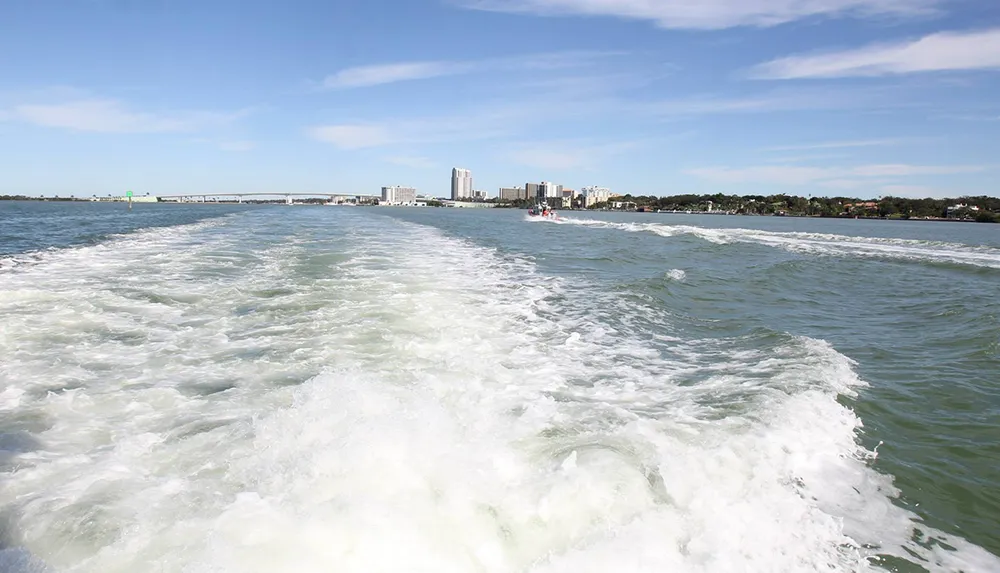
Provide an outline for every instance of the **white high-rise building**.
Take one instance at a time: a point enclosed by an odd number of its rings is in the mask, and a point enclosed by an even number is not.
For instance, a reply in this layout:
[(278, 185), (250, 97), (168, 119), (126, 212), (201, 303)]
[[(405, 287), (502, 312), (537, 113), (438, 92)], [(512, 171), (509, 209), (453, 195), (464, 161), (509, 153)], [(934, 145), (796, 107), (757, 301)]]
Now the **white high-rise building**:
[(540, 185), (538, 192), (539, 198), (544, 200), (555, 199), (561, 202), (562, 196), (563, 186), (549, 182), (543, 181)]
[(381, 203), (392, 205), (411, 205), (416, 203), (416, 191), (413, 187), (391, 186), (389, 187), (382, 187)]
[(590, 207), (596, 203), (607, 202), (611, 196), (611, 192), (609, 188), (593, 186), (583, 187), (581, 190), (585, 198), (585, 207)]
[(545, 202), (552, 199), (562, 200), (563, 186), (549, 182), (544, 181), (539, 184), (527, 183), (526, 188), (528, 192), (528, 197), (536, 200), (540, 202)]
[(473, 197), (472, 177), (470, 169), (453, 168), (452, 175), (451, 200), (461, 200)]

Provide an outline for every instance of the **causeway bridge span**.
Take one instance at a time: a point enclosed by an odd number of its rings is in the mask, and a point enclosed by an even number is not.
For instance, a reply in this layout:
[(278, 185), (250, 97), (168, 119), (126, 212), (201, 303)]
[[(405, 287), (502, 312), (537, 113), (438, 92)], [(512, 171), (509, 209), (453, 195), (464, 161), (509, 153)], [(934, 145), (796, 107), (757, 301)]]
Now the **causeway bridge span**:
[(381, 195), (346, 193), (307, 193), (285, 192), (252, 192), (248, 193), (195, 193), (168, 195), (156, 195), (160, 201), (179, 202), (191, 202), (202, 203), (219, 202), (219, 198), (228, 198), (242, 204), (245, 198), (284, 198), (287, 204), (293, 204), (295, 197), (318, 199), (316, 198), (328, 198), (330, 203), (356, 202), (369, 199), (381, 199)]

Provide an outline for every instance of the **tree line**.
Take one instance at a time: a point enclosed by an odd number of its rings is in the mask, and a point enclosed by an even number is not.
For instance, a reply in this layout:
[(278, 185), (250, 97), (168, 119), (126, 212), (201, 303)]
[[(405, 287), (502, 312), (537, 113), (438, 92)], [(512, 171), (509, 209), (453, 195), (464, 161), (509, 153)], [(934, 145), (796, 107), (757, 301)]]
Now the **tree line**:
[(72, 195), (65, 197), (57, 196), (45, 198), (35, 197), (20, 195), (0, 195), (0, 201), (6, 200), (13, 201), (43, 200), (52, 201), (71, 201), (84, 200), (82, 199), (78, 199)]
[(663, 197), (626, 195), (617, 200), (634, 202), (637, 207), (652, 207), (662, 210), (722, 211), (738, 214), (779, 215), (835, 217), (939, 218), (974, 219), (978, 217), (996, 220), (996, 214), (1000, 213), (1000, 198), (985, 196), (932, 199), (914, 199), (890, 196), (865, 200), (848, 197), (804, 197), (781, 194), (771, 195), (697, 195), (690, 194)]
[[(866, 200), (848, 197), (803, 197), (783, 194), (763, 195), (686, 194), (667, 196), (639, 195), (626, 194), (612, 197), (609, 201), (594, 204), (588, 209), (602, 209), (613, 208), (615, 203), (627, 204), (629, 210), (657, 210), (664, 211), (719, 212), (750, 215), (784, 215), (793, 216), (911, 218), (942, 218), (991, 222), (1000, 222), (1000, 198), (985, 196), (968, 196), (938, 199), (914, 199), (890, 196)], [(530, 205), (532, 200), (505, 202), (511, 207), (522, 207)], [(574, 198), (574, 208), (583, 207), (578, 199)]]

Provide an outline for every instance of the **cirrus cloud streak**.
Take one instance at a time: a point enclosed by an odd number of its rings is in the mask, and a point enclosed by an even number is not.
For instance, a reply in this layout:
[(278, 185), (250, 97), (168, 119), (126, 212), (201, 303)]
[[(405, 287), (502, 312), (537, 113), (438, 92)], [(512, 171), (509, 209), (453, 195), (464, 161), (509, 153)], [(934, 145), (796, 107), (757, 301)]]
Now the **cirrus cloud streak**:
[(587, 66), (603, 58), (626, 54), (619, 51), (602, 51), (577, 50), (571, 51), (531, 54), (516, 56), (486, 59), (477, 61), (422, 61), (398, 62), (351, 67), (339, 71), (325, 78), (320, 85), (325, 89), (345, 89), (369, 87), (407, 81), (412, 81), (475, 73), (534, 70), (549, 70)]
[(652, 21), (660, 27), (671, 29), (722, 29), (742, 26), (769, 27), (813, 17), (849, 17), (866, 18), (878, 16), (913, 17), (936, 13), (945, 0), (465, 0), (458, 3), (470, 9), (551, 16), (561, 15), (611, 16), (629, 19)]
[(711, 181), (723, 183), (758, 183), (784, 185), (803, 185), (812, 184), (829, 188), (844, 188), (863, 187), (882, 180), (918, 176), (952, 175), (974, 173), (985, 171), (987, 166), (977, 165), (922, 165), (900, 164), (871, 164), (848, 167), (821, 167), (809, 166), (765, 165), (740, 168), (720, 167), (709, 167), (685, 170), (687, 174)]
[(903, 42), (876, 44), (856, 49), (834, 52), (788, 56), (760, 64), (749, 70), (749, 77), (757, 79), (809, 79), (855, 77), (869, 77), (927, 72), (966, 70), (1000, 70), (1000, 27), (986, 30), (966, 32), (942, 32)]
[(26, 104), (14, 106), (8, 114), (9, 118), (44, 127), (60, 128), (85, 132), (112, 133), (147, 133), (192, 132), (208, 127), (229, 123), (247, 114), (249, 109), (230, 113), (198, 111), (155, 113), (131, 110), (118, 100), (102, 99), (86, 99), (55, 104)]

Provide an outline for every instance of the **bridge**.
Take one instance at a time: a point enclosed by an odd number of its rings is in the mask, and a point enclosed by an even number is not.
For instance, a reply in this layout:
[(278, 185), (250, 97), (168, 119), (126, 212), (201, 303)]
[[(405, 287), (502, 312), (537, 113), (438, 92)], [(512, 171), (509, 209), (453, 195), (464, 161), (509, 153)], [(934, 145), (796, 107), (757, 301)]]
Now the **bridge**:
[[(268, 197), (285, 198), (286, 204), (294, 204), (293, 197), (328, 198), (330, 203), (357, 202), (363, 199), (381, 199), (381, 195), (334, 193), (305, 193), (283, 192), (256, 192), (254, 193), (205, 193), (170, 195), (158, 195), (157, 199), (178, 202), (194, 202), (199, 203), (218, 202), (219, 197), (234, 198), (236, 203), (243, 203), (244, 197)], [(210, 198), (215, 200), (210, 202)]]

